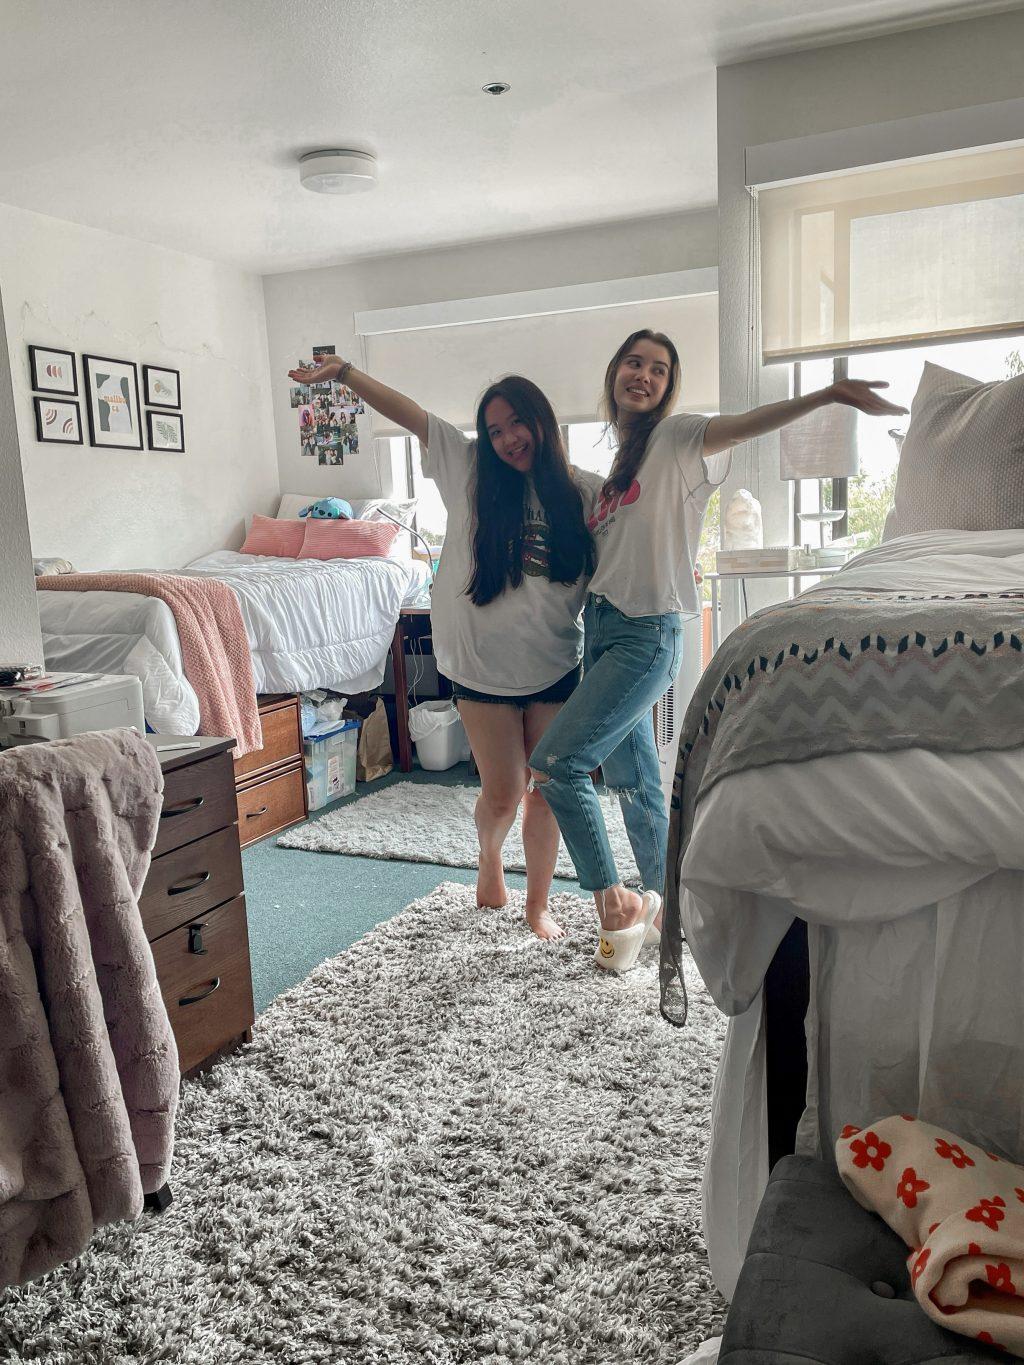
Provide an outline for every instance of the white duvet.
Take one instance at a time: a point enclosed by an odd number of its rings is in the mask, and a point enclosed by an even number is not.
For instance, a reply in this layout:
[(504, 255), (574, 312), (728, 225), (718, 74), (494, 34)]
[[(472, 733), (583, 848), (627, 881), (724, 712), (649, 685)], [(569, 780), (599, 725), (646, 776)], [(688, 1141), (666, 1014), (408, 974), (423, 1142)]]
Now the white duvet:
[[(705, 1231), (716, 1283), (731, 1295), (767, 1173), (761, 986), (768, 963), (795, 913), (809, 922), (812, 998), (808, 1021), (810, 1079), (799, 1149), (826, 1157), (844, 1123), (864, 1124), (891, 1112), (917, 1112), (996, 1152), (1024, 1157), (1024, 754), (1022, 750), (948, 755), (917, 749), (888, 754), (851, 754), (759, 768), (724, 778), (698, 802), (692, 835), (680, 869), (682, 925), (698, 968), (719, 1006), (732, 1017), (713, 1099), (712, 1136), (704, 1190)], [(817, 591), (884, 587), (912, 591), (1024, 591), (1024, 532), (946, 533), (907, 536), (863, 555)]]
[[(183, 572), (213, 577), (235, 589), (252, 652), (257, 692), (304, 692), (322, 687), (350, 694), (378, 686), (382, 682), (387, 654), (401, 606), (419, 595), (429, 574), (426, 565), (413, 559), (292, 560), (220, 551), (192, 562)], [(195, 734), (199, 724), (198, 700), (184, 675), (174, 616), (164, 602), (131, 593), (38, 593), (46, 666), (61, 671), (85, 670), (134, 674), (142, 681), (146, 720), (157, 733)]]

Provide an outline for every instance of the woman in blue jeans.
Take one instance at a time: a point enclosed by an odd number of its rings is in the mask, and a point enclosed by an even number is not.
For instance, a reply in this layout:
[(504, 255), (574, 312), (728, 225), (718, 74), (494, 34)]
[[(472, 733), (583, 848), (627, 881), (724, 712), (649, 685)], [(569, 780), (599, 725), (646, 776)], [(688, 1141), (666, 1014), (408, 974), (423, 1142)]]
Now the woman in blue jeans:
[[(594, 961), (603, 968), (622, 972), (633, 966), (659, 915), (666, 874), (668, 824), (651, 711), (680, 671), (683, 617), (700, 611), (693, 566), (708, 499), (727, 473), (734, 445), (777, 429), (826, 404), (840, 402), (877, 415), (905, 413), (875, 393), (882, 383), (846, 380), (818, 392), (732, 416), (671, 415), (680, 387), (680, 364), (675, 346), (666, 335), (643, 329), (630, 335), (611, 359), (605, 375), (604, 397), (609, 423), (619, 442), (612, 468), (589, 523), (599, 555), (585, 610), (584, 679), (538, 742), (529, 760), (533, 777), (554, 812), (583, 888), (594, 892), (602, 932)], [(643, 896), (623, 887), (610, 848), (599, 802), (589, 774), (600, 766), (608, 788), (618, 793), (626, 828), (645, 888)]]

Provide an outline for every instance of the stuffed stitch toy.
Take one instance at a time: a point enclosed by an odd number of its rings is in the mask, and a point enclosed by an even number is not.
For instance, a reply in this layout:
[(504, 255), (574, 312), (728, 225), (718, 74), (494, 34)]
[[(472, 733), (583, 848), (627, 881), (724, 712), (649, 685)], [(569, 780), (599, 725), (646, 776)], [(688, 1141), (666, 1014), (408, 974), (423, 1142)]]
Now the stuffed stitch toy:
[(321, 499), (301, 509), (298, 514), (300, 518), (309, 517), (320, 519), (353, 519), (353, 511), (351, 505), (346, 501), (332, 496)]

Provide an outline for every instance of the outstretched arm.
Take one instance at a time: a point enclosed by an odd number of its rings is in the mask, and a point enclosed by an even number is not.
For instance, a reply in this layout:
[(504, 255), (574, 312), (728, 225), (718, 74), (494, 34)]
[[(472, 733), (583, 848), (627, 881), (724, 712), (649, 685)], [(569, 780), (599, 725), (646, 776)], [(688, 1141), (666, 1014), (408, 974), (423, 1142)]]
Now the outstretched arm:
[(889, 386), (883, 382), (846, 379), (817, 392), (753, 409), (745, 413), (712, 418), (705, 431), (703, 452), (707, 455), (731, 448), (745, 441), (778, 429), (821, 407), (834, 403), (842, 403), (871, 415), (903, 415), (908, 410), (893, 404), (874, 391)]
[(333, 380), (340, 380), (369, 405), (389, 420), (409, 431), (425, 446), (427, 442), (428, 420), (425, 410), (408, 397), (355, 368), (351, 363), (333, 356), (326, 358), (320, 365), (297, 368), (289, 371), (289, 377), (301, 384), (313, 384)]

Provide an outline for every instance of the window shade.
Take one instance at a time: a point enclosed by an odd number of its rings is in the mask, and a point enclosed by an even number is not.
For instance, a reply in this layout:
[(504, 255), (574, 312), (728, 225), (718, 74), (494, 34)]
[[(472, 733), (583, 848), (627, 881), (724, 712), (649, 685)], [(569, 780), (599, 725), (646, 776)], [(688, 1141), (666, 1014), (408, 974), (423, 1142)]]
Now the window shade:
[(1024, 146), (914, 161), (784, 185), (757, 188), (761, 284), (761, 330), (764, 363), (777, 363), (961, 337), (980, 338), (1024, 330)]
[[(365, 338), (367, 372), (410, 396), (427, 409), (465, 429), (473, 427), (478, 397), (490, 383), (508, 373), (520, 373), (532, 380), (547, 394), (561, 423), (597, 420), (605, 368), (612, 354), (632, 331), (645, 327), (668, 334), (677, 345), (682, 363), (681, 409), (718, 411), (718, 326), (717, 293), (658, 301), (371, 335)], [(372, 414), (373, 436), (399, 434), (380, 414)]]

